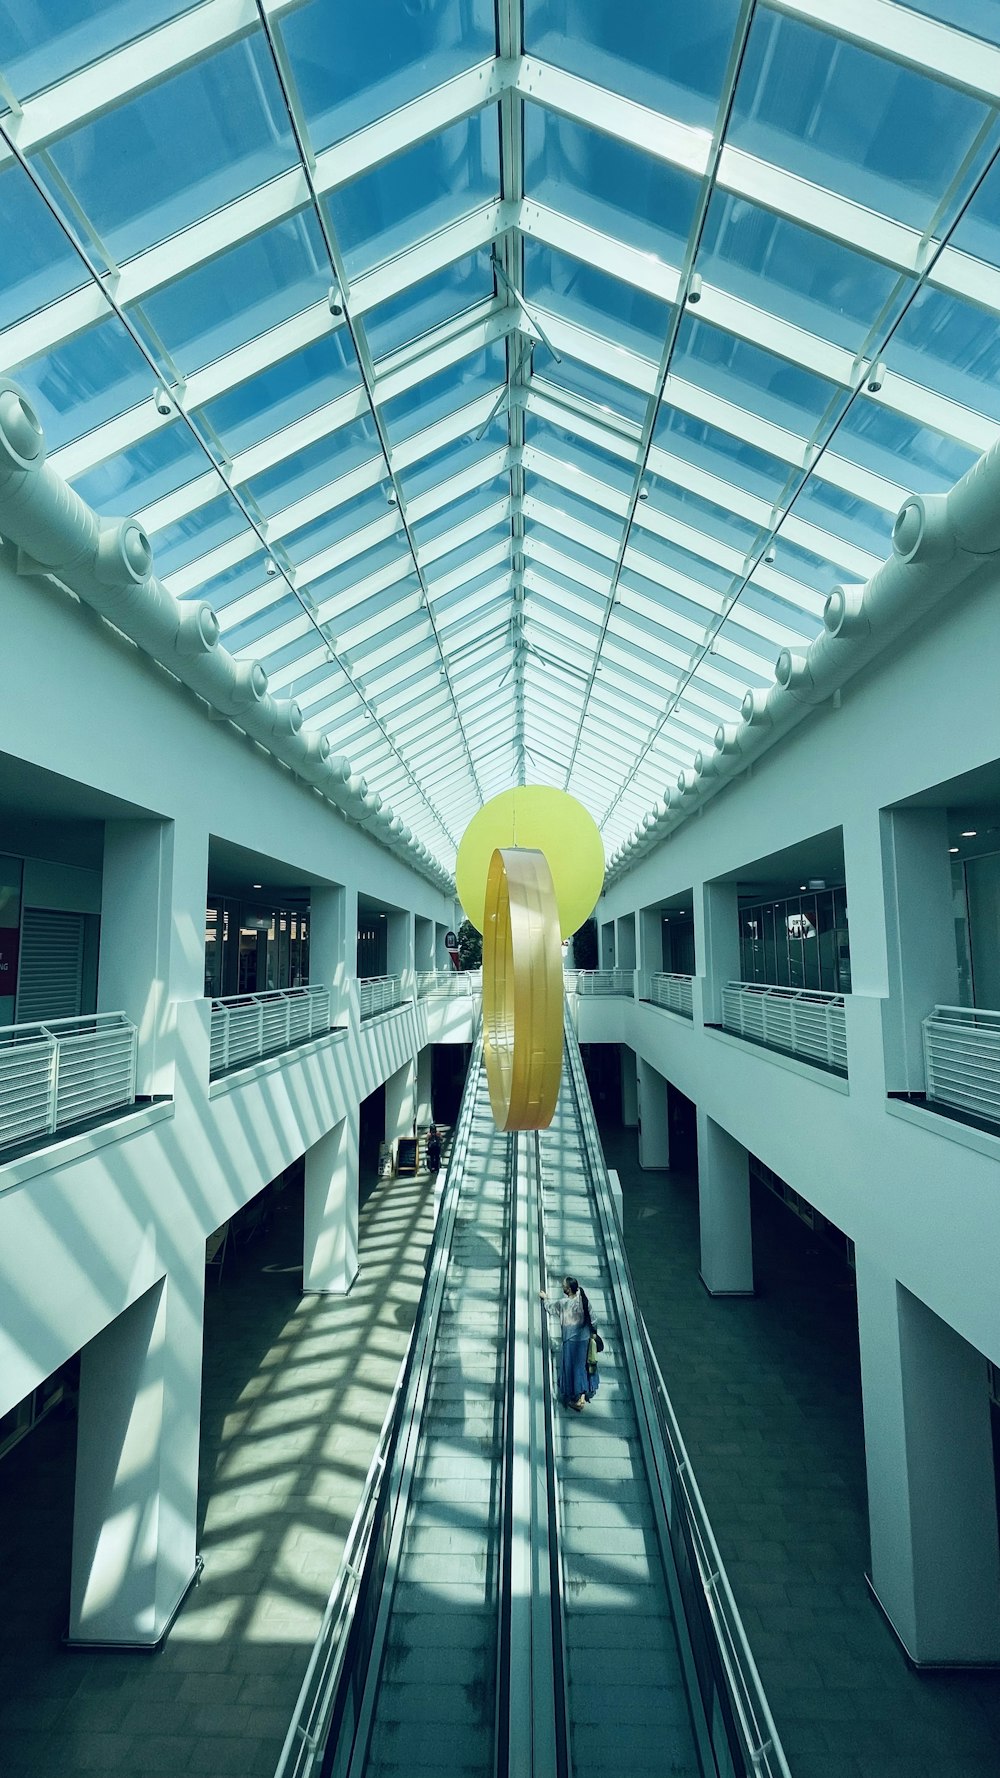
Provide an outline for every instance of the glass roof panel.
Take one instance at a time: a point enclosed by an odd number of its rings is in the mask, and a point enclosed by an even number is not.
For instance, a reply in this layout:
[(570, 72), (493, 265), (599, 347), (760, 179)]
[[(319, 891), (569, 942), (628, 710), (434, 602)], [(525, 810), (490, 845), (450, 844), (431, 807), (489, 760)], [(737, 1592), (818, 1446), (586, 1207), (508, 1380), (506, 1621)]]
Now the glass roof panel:
[(373, 359), (377, 361), (416, 340), (431, 329), (461, 315), (476, 303), (494, 295), (495, 285), (489, 256), (484, 252), (467, 256), (409, 287), (398, 296), (374, 307), (364, 316), (364, 328)]
[(682, 324), (672, 365), (672, 373), (717, 394), (732, 403), (792, 431), (810, 431), (823, 414), (842, 394), (836, 384), (771, 352), (688, 316)]
[(331, 485), (331, 498), (335, 498), (334, 483), (363, 463), (376, 462), (380, 475), (386, 475), (374, 422), (370, 414), (365, 414), (249, 480), (245, 488), (264, 514), (270, 516), (327, 485)]
[(148, 397), (152, 404), (154, 382), (147, 364), (119, 319), (111, 317), (17, 369), (17, 382), (34, 406), (45, 430), (47, 447), (50, 452), (81, 436)]
[(329, 194), (325, 201), (341, 249), (348, 279), (383, 262), (499, 196), (499, 114), (496, 105), (449, 127), (439, 135), (419, 143)]
[(708, 283), (764, 311), (854, 351), (860, 350), (876, 317), (886, 310), (889, 318), (899, 311), (913, 282), (849, 247), (765, 210), (742, 197), (716, 192), (710, 204), (698, 260), (699, 274)]
[(478, 396), (498, 387), (506, 378), (506, 355), (503, 341), (495, 341), (483, 351), (468, 356), (435, 375), (427, 378), (385, 403), (382, 411), (391, 443), (399, 443), (466, 405)]
[(597, 417), (606, 419), (612, 425), (630, 421), (641, 422), (646, 410), (646, 397), (628, 384), (564, 353), (559, 364), (543, 349), (535, 353), (537, 365), (545, 382), (556, 391), (563, 390), (583, 397), (597, 409)]
[(361, 384), (360, 372), (346, 329), (338, 329), (316, 344), (286, 358), (209, 403), (201, 410), (231, 455), (240, 452)]
[(211, 362), (326, 297), (331, 277), (320, 231), (314, 215), (309, 210), (289, 218), (201, 266), (145, 299), (135, 315), (151, 343), (162, 342), (185, 375)]
[(623, 494), (630, 490), (634, 480), (634, 463), (608, 451), (603, 450), (590, 441), (529, 413), (525, 418), (525, 443), (532, 445), (568, 466), (574, 467), (593, 477), (601, 478), (607, 486)]
[(417, 461), (413, 466), (399, 471), (398, 478), (402, 491), (407, 499), (420, 495), (465, 470), (470, 470), (508, 442), (507, 417), (498, 415), (481, 435), (463, 435)]
[(1000, 334), (996, 315), (940, 290), (924, 287), (897, 328), (891, 347), (892, 368), (901, 374), (993, 419), (1000, 419)]
[(525, 46), (529, 53), (547, 59), (566, 70), (685, 122), (710, 128), (713, 122), (738, 12), (738, 0), (706, 0), (696, 8), (680, 9), (663, 5), (662, 0), (630, 0), (628, 7), (616, 7), (594, 0), (525, 0)]
[(493, 0), (438, 0), (431, 6), (416, 0), (367, 0), (363, 7), (347, 7), (335, 0), (309, 0), (308, 4), (293, 8), (282, 20), (282, 30), (314, 145), (320, 150), (339, 141), (496, 52)]
[(186, 423), (178, 420), (128, 449), (119, 453), (73, 480), (73, 486), (81, 498), (105, 516), (136, 512), (180, 488), (206, 469), (207, 461), (204, 451)]
[(74, 247), (19, 164), (10, 164), (0, 171), (0, 240), (17, 243), (17, 251), (5, 253), (0, 260), (0, 328), (36, 312), (87, 282), (86, 270)]
[(986, 105), (935, 80), (794, 19), (761, 9), (753, 20), (727, 137), (734, 145), (920, 231), (924, 229), (988, 116)]
[(667, 263), (674, 263), (683, 251), (698, 195), (698, 182), (689, 174), (608, 135), (529, 103), (525, 108), (525, 190), (530, 198)]
[(161, 577), (166, 578), (246, 529), (246, 518), (236, 501), (228, 494), (224, 494), (196, 511), (154, 533), (153, 538), (157, 571)]
[(0, 0), (0, 39), (4, 46), (4, 73), (19, 98), (23, 100), (125, 44), (137, 36), (191, 9), (194, 0), (143, 0), (141, 20), (132, 0), (62, 0), (57, 9), (24, 5), (21, 0)]
[[(293, 165), (297, 158), (291, 129), (271, 60), (261, 37), (254, 34), (85, 123), (45, 151), (58, 179), (70, 187), (118, 264), (193, 223), (216, 212)], [(59, 192), (42, 157), (41, 177)]]
[[(154, 534), (157, 571), (219, 609), (226, 645), (265, 659), (277, 694), (302, 691), (308, 712), (443, 858), (478, 800), (467, 745), (487, 795), (527, 770), (582, 791), (613, 843), (740, 703), (747, 684), (769, 685), (778, 648), (818, 634), (825, 591), (883, 559), (901, 489), (947, 489), (1000, 421), (994, 287), (1000, 263), (1000, 122), (958, 83), (908, 64), (907, 22), (921, 13), (1000, 42), (982, 0), (878, 0), (887, 53), (863, 48), (855, 13), (757, 6), (743, 59), (732, 55), (742, 0), (707, 0), (686, 12), (658, 1), (526, 0), (522, 97), (497, 99), (497, 9), (491, 0), (296, 0), (263, 8), (202, 0), (195, 38), (173, 28), (106, 69), (96, 60), (135, 36), (135, 9), (113, 0), (0, 6), (29, 165), (0, 171), (0, 238), (17, 243), (0, 268), (0, 349), (39, 411), (56, 464), (101, 513), (139, 512)], [(704, 288), (679, 319), (667, 299), (693, 264)], [(142, 25), (152, 32), (185, 9), (175, 0), (147, 0)], [(281, 569), (299, 568), (299, 596), (267, 570), (258, 519)], [(348, 324), (327, 312), (330, 277), (345, 274)], [(152, 396), (163, 381), (190, 417), (161, 420)], [(884, 391), (853, 393), (876, 358), (889, 367)], [(79, 67), (88, 72), (36, 105), (30, 91)]]
[(531, 303), (595, 332), (608, 334), (610, 322), (614, 341), (655, 362), (661, 350), (671, 312), (664, 302), (584, 261), (555, 250), (530, 237), (524, 243), (524, 291)]

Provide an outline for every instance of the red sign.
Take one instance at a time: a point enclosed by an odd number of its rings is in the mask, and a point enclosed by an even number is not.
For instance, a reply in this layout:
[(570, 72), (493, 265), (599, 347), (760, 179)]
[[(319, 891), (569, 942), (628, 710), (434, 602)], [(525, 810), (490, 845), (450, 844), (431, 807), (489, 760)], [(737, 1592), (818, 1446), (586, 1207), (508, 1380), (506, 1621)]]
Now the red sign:
[(12, 996), (16, 993), (19, 947), (19, 927), (0, 927), (0, 997)]

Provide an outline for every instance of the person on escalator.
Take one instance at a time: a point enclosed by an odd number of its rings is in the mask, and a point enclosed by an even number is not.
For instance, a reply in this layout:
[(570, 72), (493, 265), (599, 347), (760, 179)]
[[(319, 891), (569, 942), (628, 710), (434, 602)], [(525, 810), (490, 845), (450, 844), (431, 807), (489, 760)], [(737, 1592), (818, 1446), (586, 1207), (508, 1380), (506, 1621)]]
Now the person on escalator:
[(441, 1142), (435, 1125), (431, 1125), (426, 1142), (426, 1165), (429, 1173), (435, 1174), (439, 1171), (441, 1163)]
[(545, 1291), (539, 1292), (548, 1314), (558, 1314), (562, 1338), (559, 1372), (559, 1386), (561, 1398), (566, 1406), (580, 1413), (599, 1388), (599, 1376), (596, 1363), (588, 1367), (588, 1352), (592, 1337), (596, 1336), (589, 1299), (576, 1277), (567, 1276), (563, 1279), (561, 1300), (549, 1305)]

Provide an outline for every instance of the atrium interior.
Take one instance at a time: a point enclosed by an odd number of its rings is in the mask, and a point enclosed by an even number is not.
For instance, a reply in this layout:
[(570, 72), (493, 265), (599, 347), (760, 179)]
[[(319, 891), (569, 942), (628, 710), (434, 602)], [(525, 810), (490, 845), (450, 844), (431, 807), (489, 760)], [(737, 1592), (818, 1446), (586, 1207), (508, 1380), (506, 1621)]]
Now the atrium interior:
[[(1000, 329), (1000, 3), (985, 0), (165, 0), (0, 0), (0, 1771), (309, 1778), (409, 1772), (701, 1774), (701, 1778), (988, 1778), (1000, 1763)], [(462, 835), (493, 798), (532, 785), (573, 796), (599, 829), (606, 871), (596, 912), (564, 948), (564, 1073), (553, 1124), (530, 1142), (492, 1127), (480, 1072), (484, 994), (455, 880)], [(587, 1407), (558, 1404), (560, 1278), (579, 1275), (607, 1345)]]

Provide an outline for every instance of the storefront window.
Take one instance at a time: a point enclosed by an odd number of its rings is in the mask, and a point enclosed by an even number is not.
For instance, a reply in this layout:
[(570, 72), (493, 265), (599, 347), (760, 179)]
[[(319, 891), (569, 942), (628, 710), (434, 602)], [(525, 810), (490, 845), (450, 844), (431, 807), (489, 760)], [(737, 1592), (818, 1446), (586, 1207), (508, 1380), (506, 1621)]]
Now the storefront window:
[(742, 980), (800, 990), (844, 993), (850, 991), (850, 965), (847, 920), (846, 890), (842, 887), (742, 907), (740, 913)]

